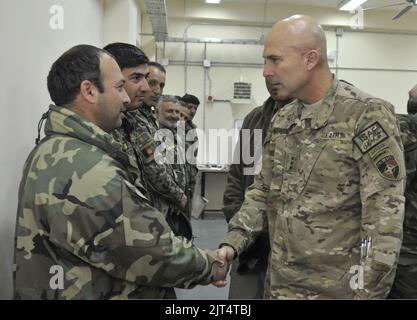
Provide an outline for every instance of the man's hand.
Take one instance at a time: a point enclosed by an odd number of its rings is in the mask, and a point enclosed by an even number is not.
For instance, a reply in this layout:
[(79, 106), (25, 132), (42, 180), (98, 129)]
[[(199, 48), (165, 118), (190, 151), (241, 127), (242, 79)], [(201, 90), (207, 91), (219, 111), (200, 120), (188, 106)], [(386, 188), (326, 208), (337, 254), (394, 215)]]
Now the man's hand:
[(186, 208), (188, 204), (188, 199), (186, 195), (184, 194), (181, 199), (180, 208), (182, 210), (186, 209)]
[(217, 258), (223, 262), (223, 267), (219, 269), (217, 275), (213, 279), (213, 280), (212, 284), (217, 287), (225, 287), (227, 284), (226, 277), (229, 270), (231, 264), (235, 255), (235, 252), (233, 248), (229, 246), (223, 246), (223, 247), (217, 250), (216, 251)]
[(226, 261), (219, 258), (218, 254), (218, 250), (214, 251), (209, 250), (205, 250), (206, 253), (221, 263), (213, 277), (212, 282), (212, 284), (219, 288), (221, 287), (225, 287), (227, 283), (226, 281), (226, 277), (229, 270), (230, 264)]
[(228, 262), (230, 265), (233, 260), (235, 256), (235, 251), (232, 247), (225, 245), (218, 249), (216, 250), (218, 258), (223, 261)]

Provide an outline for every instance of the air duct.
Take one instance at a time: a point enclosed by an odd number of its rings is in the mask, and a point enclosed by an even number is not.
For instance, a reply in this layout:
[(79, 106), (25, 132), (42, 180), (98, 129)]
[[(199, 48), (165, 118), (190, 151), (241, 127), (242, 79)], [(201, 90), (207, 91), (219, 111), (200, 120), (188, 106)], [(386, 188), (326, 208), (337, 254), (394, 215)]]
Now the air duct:
[(145, 0), (145, 5), (148, 16), (149, 16), (156, 42), (164, 41), (168, 35), (167, 26), (167, 17), (166, 0)]

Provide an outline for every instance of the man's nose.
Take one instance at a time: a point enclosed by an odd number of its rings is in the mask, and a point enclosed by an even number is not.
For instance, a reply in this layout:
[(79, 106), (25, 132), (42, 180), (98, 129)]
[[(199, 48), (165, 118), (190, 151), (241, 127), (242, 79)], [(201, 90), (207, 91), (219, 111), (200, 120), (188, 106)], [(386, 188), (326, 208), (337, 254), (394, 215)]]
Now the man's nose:
[(159, 95), (161, 92), (160, 86), (158, 85), (156, 85), (153, 87), (153, 91), (154, 93)]
[(273, 69), (270, 62), (266, 61), (265, 61), (263, 69), (263, 75), (265, 78), (269, 76), (272, 76), (273, 74)]
[(128, 95), (125, 89), (123, 87), (122, 93), (122, 97), (124, 105), (125, 104), (129, 104), (131, 101), (131, 100)]
[(148, 81), (147, 82), (146, 78), (143, 79), (142, 90), (143, 92), (150, 91), (150, 87)]
[(177, 121), (181, 120), (180, 119), (180, 114), (176, 112), (173, 114), (173, 118)]

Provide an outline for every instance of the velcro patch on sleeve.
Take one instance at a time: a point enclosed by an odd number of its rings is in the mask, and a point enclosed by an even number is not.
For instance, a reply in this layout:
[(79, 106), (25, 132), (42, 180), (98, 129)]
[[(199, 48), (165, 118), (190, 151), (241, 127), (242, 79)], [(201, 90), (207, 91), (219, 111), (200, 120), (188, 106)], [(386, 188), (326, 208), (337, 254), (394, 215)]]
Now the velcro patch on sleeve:
[(353, 138), (355, 144), (360, 150), (364, 154), (388, 138), (388, 135), (381, 125), (377, 122), (375, 122), (365, 129)]
[(392, 151), (388, 148), (384, 148), (384, 149), (372, 158), (372, 160), (379, 173), (386, 179), (395, 181), (399, 179), (400, 175), (400, 165)]
[(149, 133), (143, 132), (138, 137), (137, 143), (141, 152), (144, 156), (147, 159), (151, 158), (154, 156), (155, 148), (156, 150), (156, 145), (154, 141)]

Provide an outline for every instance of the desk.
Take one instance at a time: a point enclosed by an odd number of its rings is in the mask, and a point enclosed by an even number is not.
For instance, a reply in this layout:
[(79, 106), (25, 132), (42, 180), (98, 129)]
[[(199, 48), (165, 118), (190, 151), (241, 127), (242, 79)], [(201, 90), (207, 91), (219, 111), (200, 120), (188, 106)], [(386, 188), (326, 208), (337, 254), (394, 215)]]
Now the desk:
[[(224, 168), (204, 167), (198, 167), (199, 172), (201, 172), (201, 196), (205, 198), (206, 190), (206, 174), (210, 173), (217, 174), (227, 174), (229, 170), (228, 168)], [(207, 209), (203, 210), (202, 215), (202, 219), (204, 219), (204, 213), (205, 211), (210, 212), (214, 212), (221, 211), (221, 208), (217, 209)]]

